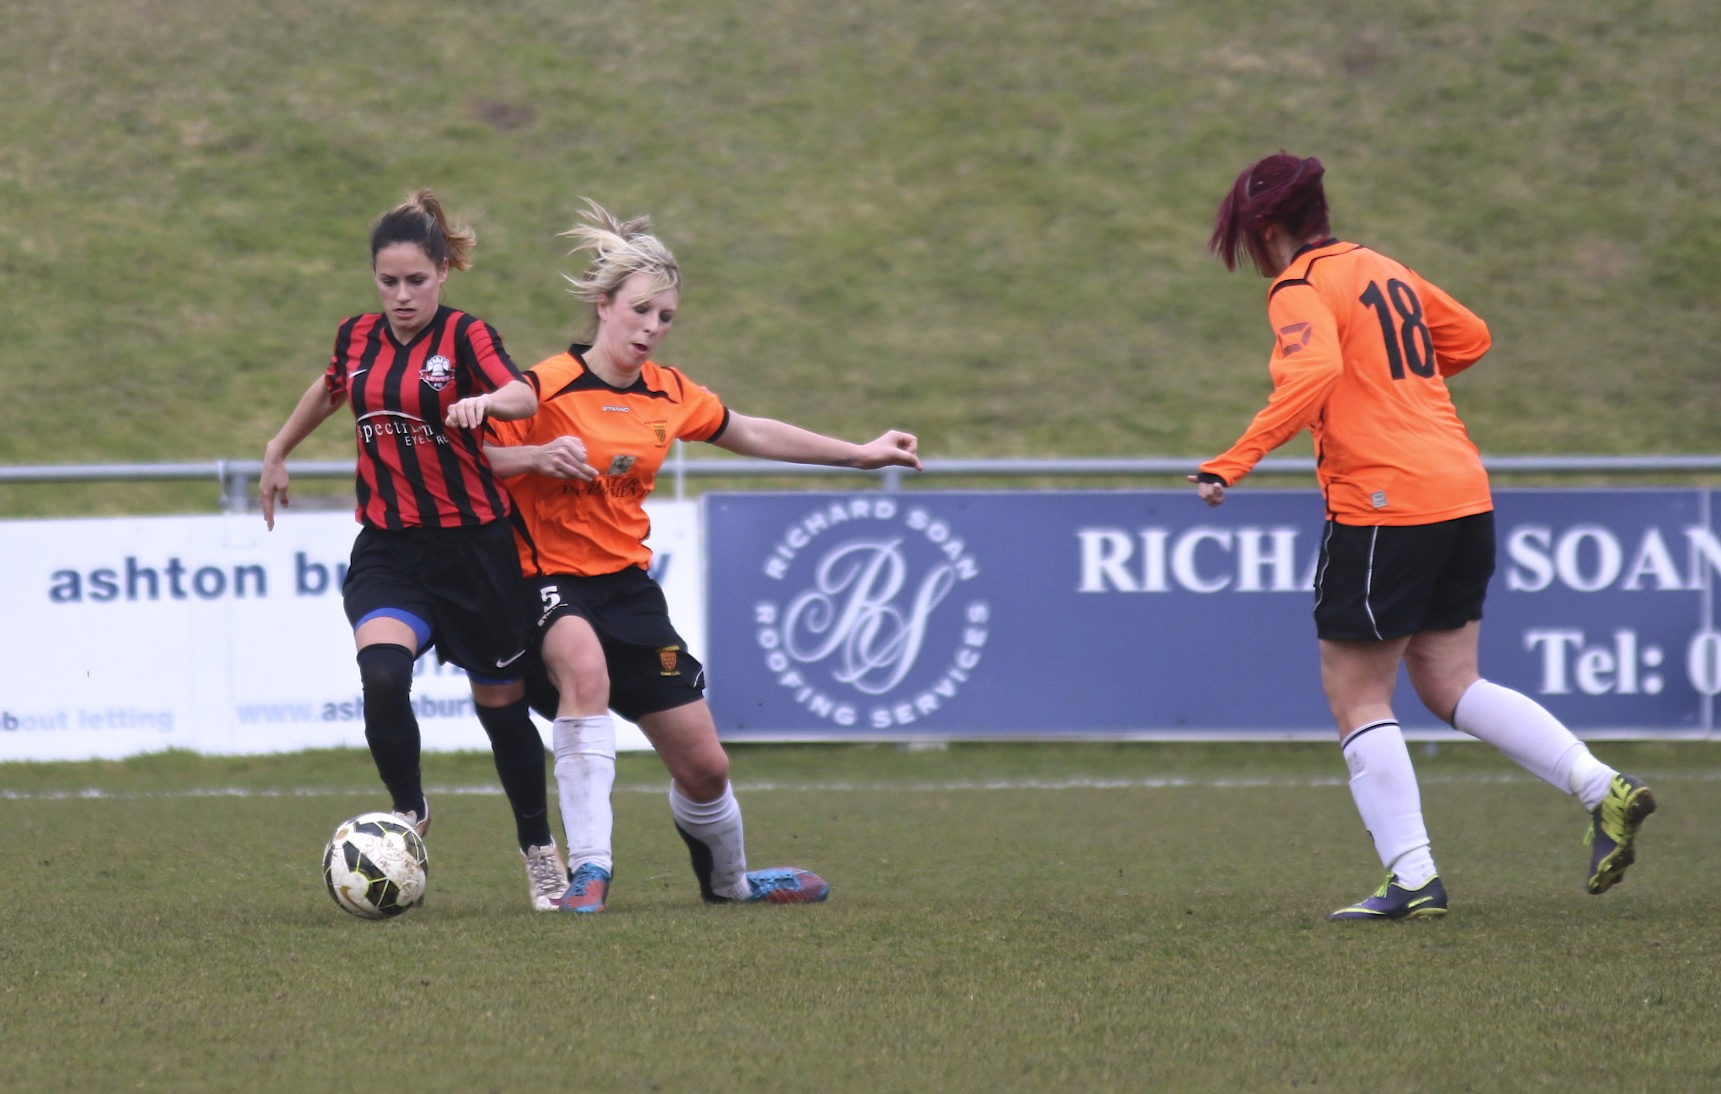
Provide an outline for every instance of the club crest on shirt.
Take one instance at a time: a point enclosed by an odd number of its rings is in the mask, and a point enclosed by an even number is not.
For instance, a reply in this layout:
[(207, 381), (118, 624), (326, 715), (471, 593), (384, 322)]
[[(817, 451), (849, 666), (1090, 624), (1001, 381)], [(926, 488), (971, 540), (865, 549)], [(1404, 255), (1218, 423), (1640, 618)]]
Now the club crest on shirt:
[(663, 420), (658, 420), (647, 423), (659, 445), (664, 444), (668, 436), (667, 422)]
[(440, 391), (452, 381), (454, 376), (453, 363), (446, 357), (440, 354), (436, 354), (427, 359), (421, 367), (420, 376), (422, 382), (435, 391)]
[(617, 455), (612, 458), (605, 474), (611, 476), (621, 476), (627, 474), (637, 461), (637, 457), (633, 455)]
[(1281, 355), (1287, 357), (1301, 351), (1307, 346), (1312, 336), (1312, 325), (1306, 322), (1299, 322), (1287, 325), (1278, 329)]

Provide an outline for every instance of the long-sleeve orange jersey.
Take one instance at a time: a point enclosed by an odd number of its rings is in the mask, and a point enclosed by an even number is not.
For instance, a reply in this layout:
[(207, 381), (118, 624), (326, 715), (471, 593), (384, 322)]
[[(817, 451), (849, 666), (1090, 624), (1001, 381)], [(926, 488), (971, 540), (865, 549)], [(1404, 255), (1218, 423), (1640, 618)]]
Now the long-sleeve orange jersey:
[(556, 574), (592, 576), (650, 565), (651, 552), (645, 545), (651, 526), (643, 504), (673, 441), (679, 438), (707, 441), (716, 439), (728, 424), (728, 410), (714, 393), (688, 379), (677, 369), (646, 361), (637, 382), (623, 390), (613, 387), (588, 370), (578, 353), (586, 347), (576, 346), (531, 368), (539, 391), (539, 410), (526, 420), (489, 422), (492, 437), (501, 445), (543, 444), (565, 434), (581, 438), (587, 449), (587, 462), (601, 473), (594, 483), (529, 473), (504, 479), (516, 503), (514, 524), (523, 572), (528, 577)]
[(1268, 316), (1277, 341), (1269, 365), (1274, 388), (1266, 405), (1231, 449), (1200, 467), (1234, 485), (1268, 453), (1308, 427), (1314, 438), (1318, 478), (1331, 520), (1348, 525), (1417, 525), (1453, 519), (1493, 509), (1488, 479), (1479, 454), (1457, 414), (1444, 379), (1481, 359), (1492, 343), (1486, 324), (1445, 292), (1387, 256), (1352, 243), (1329, 240), (1301, 251), (1268, 290)]

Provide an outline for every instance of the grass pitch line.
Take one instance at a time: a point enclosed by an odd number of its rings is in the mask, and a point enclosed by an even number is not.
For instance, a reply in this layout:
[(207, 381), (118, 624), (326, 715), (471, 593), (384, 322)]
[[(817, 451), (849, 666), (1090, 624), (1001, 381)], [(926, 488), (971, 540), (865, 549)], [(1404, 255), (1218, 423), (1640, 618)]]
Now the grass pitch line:
[[(847, 782), (843, 781), (737, 781), (735, 790), (741, 794), (770, 792), (865, 793), (889, 792), (924, 793), (1023, 791), (1203, 789), (1312, 789), (1347, 785), (1345, 776), (1325, 777), (1251, 777), (1029, 778)], [(154, 792), (118, 792), (95, 788), (76, 790), (19, 791), (0, 788), (0, 801), (125, 800), (221, 798), (375, 797), (379, 790), (312, 788), (279, 789), (227, 787)], [(1422, 786), (1532, 783), (1539, 781), (1525, 774), (1427, 776), (1418, 780)], [(1651, 783), (1711, 783), (1721, 781), (1721, 770), (1685, 771), (1645, 774)], [(500, 796), (503, 792), (499, 785), (427, 786), (426, 795)], [(664, 783), (617, 783), (614, 793), (639, 794), (664, 794)]]

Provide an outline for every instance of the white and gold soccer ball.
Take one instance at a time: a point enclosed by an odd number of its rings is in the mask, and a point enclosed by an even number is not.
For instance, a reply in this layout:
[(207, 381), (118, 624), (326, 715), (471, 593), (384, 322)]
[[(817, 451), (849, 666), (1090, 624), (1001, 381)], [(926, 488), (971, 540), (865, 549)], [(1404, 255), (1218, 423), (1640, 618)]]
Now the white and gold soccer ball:
[(330, 895), (343, 910), (367, 920), (397, 917), (423, 902), (428, 873), (428, 856), (423, 840), (410, 824), (388, 812), (369, 812), (341, 822), (328, 843), (323, 856), (323, 876)]

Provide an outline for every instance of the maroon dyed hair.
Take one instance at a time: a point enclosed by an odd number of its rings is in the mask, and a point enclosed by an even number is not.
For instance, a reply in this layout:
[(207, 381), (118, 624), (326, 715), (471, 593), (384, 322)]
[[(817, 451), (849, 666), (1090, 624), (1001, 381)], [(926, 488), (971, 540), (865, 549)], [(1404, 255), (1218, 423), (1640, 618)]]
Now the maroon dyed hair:
[(1235, 269), (1246, 253), (1263, 275), (1270, 275), (1272, 267), (1265, 240), (1266, 229), (1273, 224), (1300, 240), (1330, 234), (1328, 207), (1322, 182), (1324, 167), (1316, 157), (1302, 158), (1283, 152), (1263, 158), (1240, 173), (1217, 211), (1209, 247), (1231, 269)]

